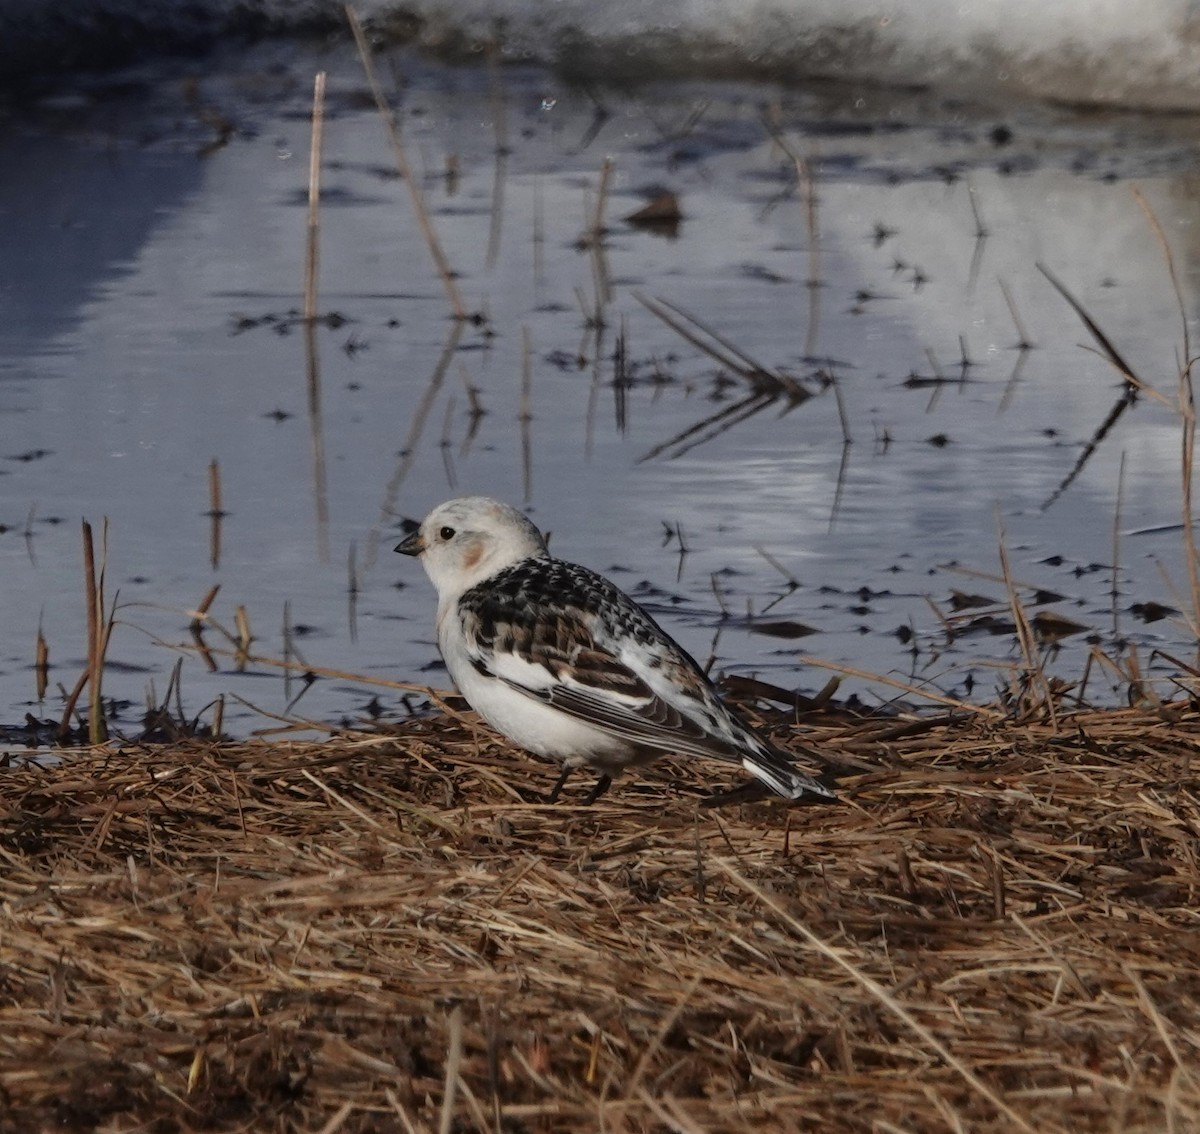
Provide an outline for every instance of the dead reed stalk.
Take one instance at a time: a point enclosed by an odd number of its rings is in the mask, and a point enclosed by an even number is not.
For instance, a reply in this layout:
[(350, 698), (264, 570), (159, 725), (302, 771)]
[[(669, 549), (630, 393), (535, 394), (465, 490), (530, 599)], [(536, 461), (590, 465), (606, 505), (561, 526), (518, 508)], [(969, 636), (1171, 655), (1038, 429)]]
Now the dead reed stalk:
[(34, 667), (36, 686), (36, 697), (39, 703), (44, 699), (48, 687), (49, 665), (49, 655), (48, 644), (44, 636), (42, 618), (40, 613), (39, 618), (35, 648), (35, 662)]
[(308, 192), (308, 215), (305, 265), (305, 314), (303, 322), (307, 400), (313, 467), (313, 487), (318, 553), (322, 563), (329, 562), (329, 506), (321, 395), (320, 360), (317, 339), (317, 302), (319, 247), (319, 214), (325, 85), (325, 72), (318, 72), (314, 84)]
[(762, 119), (763, 125), (772, 139), (787, 156), (792, 163), (803, 203), (808, 241), (808, 271), (805, 285), (808, 293), (808, 315), (804, 351), (805, 357), (810, 357), (815, 353), (819, 329), (819, 305), (822, 288), (822, 269), (820, 232), (818, 218), (818, 197), (811, 163), (795, 150), (784, 135), (772, 114), (764, 112)]
[(102, 697), (103, 674), (111, 622), (106, 619), (104, 585), (107, 554), (107, 519), (102, 528), (100, 564), (97, 568), (92, 527), (85, 519), (82, 524), (85, 579), (85, 600), (88, 644), (86, 678), (89, 691), (89, 715), (88, 726), (90, 743), (97, 745), (107, 740), (107, 727), (104, 715)]
[(489, 270), (495, 266), (500, 250), (504, 209), (504, 197), (509, 149), (507, 121), (506, 99), (500, 64), (500, 44), (493, 40), (487, 46), (486, 55), (489, 90), (495, 137), (494, 149), (495, 155), (492, 198), (487, 248), (485, 262)]
[(304, 294), (304, 318), (311, 323), (317, 316), (318, 261), (319, 253), (320, 195), (326, 73), (322, 71), (316, 74), (314, 84), (308, 189)]
[(368, 83), (388, 135), (397, 168), (408, 189), (418, 224), (443, 284), (455, 318), (460, 321), (468, 320), (469, 316), (456, 283), (454, 274), (443, 251), (428, 213), (420, 187), (409, 162), (392, 112), (376, 75), (370, 47), (356, 12), (351, 5), (346, 5), (345, 12), (353, 34)]
[(210, 506), (208, 514), (210, 519), (210, 565), (213, 570), (218, 570), (221, 554), (221, 540), (222, 522), (225, 515), (222, 505), (222, 497), (219, 462), (215, 458), (210, 461), (209, 470), (209, 486)]
[(531, 426), (533, 418), (532, 407), (532, 343), (528, 326), (523, 325), (521, 331), (522, 350), (521, 387), (518, 415), (521, 437), (523, 500), (527, 504), (532, 500), (532, 439)]

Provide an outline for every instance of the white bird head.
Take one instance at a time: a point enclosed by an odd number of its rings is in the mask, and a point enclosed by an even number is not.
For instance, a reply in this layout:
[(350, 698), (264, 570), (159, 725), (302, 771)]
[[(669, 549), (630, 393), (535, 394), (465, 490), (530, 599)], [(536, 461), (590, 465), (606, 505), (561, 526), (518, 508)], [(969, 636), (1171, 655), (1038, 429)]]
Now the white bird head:
[(511, 506), (487, 497), (476, 496), (455, 499), (441, 504), (429, 513), (416, 531), (396, 546), (395, 551), (420, 558), (441, 599), (459, 595), (504, 568), (530, 557), (543, 557), (548, 554), (543, 536), (528, 518)]

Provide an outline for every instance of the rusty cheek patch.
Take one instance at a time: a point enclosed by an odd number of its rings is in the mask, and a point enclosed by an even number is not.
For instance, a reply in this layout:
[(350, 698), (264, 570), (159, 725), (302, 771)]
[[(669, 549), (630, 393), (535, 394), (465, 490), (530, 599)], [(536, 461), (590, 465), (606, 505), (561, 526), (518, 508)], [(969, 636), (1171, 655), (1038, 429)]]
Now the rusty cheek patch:
[(465, 570), (470, 571), (474, 569), (480, 561), (484, 553), (484, 548), (481, 542), (477, 542), (468, 549), (464, 555), (463, 564)]

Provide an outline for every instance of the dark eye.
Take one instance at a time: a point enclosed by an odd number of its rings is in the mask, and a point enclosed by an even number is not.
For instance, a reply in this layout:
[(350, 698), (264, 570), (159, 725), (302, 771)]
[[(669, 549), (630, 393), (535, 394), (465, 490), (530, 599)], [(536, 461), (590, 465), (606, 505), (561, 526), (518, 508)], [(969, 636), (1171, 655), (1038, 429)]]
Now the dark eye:
[(455, 529), (449, 526), (444, 526), (440, 529), (439, 534), (440, 538), (444, 541), (448, 541), (453, 538), (455, 534)]

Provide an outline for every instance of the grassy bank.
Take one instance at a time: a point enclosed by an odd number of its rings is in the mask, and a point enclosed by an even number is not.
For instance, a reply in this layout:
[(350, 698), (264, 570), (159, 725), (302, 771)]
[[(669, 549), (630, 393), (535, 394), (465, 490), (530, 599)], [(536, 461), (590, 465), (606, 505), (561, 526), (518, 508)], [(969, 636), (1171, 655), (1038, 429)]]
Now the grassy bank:
[[(1014, 721), (991, 709), (926, 719), (860, 717), (832, 708), (804, 719), (807, 740), (861, 769), (842, 780), (842, 805), (788, 809), (775, 800), (703, 810), (699, 797), (736, 779), (712, 764), (663, 763), (585, 810), (583, 776), (557, 807), (538, 802), (554, 771), (498, 744), (466, 716), (415, 721), (394, 736), (346, 736), (321, 745), (226, 743), (73, 751), (49, 768), (8, 759), (0, 821), (0, 1129), (373, 1131), (1184, 1130), (1200, 1126), (1200, 864), (1200, 797), (1193, 767), (1200, 713), (1182, 702), (1153, 709), (1099, 710)], [(764, 724), (786, 746), (792, 725), (763, 707)]]

